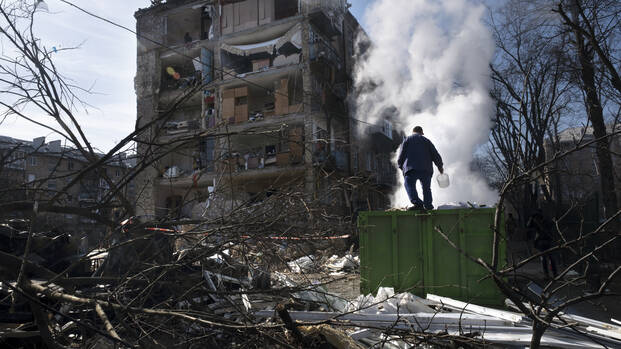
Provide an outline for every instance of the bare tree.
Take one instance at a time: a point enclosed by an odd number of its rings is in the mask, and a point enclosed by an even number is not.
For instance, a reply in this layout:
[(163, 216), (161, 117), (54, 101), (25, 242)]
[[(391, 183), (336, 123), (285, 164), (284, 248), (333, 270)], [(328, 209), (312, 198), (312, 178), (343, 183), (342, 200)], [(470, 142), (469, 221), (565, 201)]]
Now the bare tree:
[[(492, 96), (496, 102), (496, 111), (495, 124), (491, 132), (490, 145), (490, 154), (506, 180), (541, 164), (546, 161), (546, 148), (554, 147), (554, 142), (564, 114), (570, 113), (572, 93), (566, 66), (567, 57), (563, 50), (567, 40), (553, 29), (555, 21), (545, 11), (545, 7), (538, 2), (530, 3), (511, 1), (492, 15), (491, 22), (498, 48), (498, 55), (491, 66), (494, 85)], [(527, 183), (515, 187), (507, 198), (523, 218), (529, 213), (529, 209), (536, 206), (538, 188)], [(546, 193), (546, 200), (551, 201), (550, 193)]]
[[(492, 25), (496, 33), (499, 55), (492, 65), (494, 87), (492, 94), (497, 104), (496, 123), (492, 133), (489, 150), (504, 175), (504, 182), (500, 190), (500, 201), (497, 208), (492, 262), (486, 262), (474, 256), (469, 257), (486, 268), (498, 286), (512, 302), (514, 307), (533, 320), (533, 334), (530, 347), (538, 348), (544, 332), (551, 327), (572, 325), (561, 314), (568, 307), (581, 303), (615, 295), (615, 290), (610, 287), (618, 277), (619, 267), (597, 269), (605, 250), (613, 248), (619, 238), (608, 230), (620, 213), (608, 192), (606, 221), (593, 227), (585, 225), (573, 226), (567, 222), (579, 215), (575, 201), (568, 206), (562, 206), (564, 191), (551, 186), (550, 181), (560, 185), (567, 177), (562, 175), (564, 161), (597, 145), (599, 163), (602, 170), (596, 176), (601, 179), (603, 191), (614, 191), (614, 177), (612, 164), (606, 169), (604, 157), (611, 158), (609, 143), (619, 135), (618, 130), (606, 131), (600, 96), (606, 95), (612, 110), (619, 108), (610, 91), (604, 92), (599, 66), (592, 56), (581, 56), (565, 49), (569, 45), (580, 45), (566, 31), (559, 16), (554, 15), (550, 2), (531, 2), (527, 4), (516, 1), (509, 2), (492, 16)], [(545, 247), (539, 246), (535, 254), (520, 260), (513, 260), (505, 267), (498, 258), (498, 243), (502, 239), (500, 225), (506, 201), (523, 215), (546, 202), (553, 204), (555, 209), (543, 213), (552, 216), (546, 229), (555, 242)], [(527, 281), (542, 286), (538, 294), (525, 288), (522, 271), (527, 264), (542, 258), (548, 268), (547, 260), (556, 258), (561, 252), (568, 256), (556, 275), (543, 281), (537, 278)], [(562, 126), (584, 125), (576, 129), (575, 142), (570, 145), (561, 142), (559, 135)], [(583, 118), (576, 116), (579, 110), (577, 101), (584, 91), (588, 115)], [(592, 124), (595, 131), (597, 121), (604, 132), (593, 132), (593, 138), (587, 137), (587, 125)], [(584, 73), (588, 73), (593, 100), (589, 102)], [(599, 19), (616, 28), (612, 17), (601, 17), (603, 12), (599, 12)], [(568, 277), (569, 272), (581, 271), (578, 276)], [(589, 276), (597, 274), (598, 279), (593, 283)], [(598, 341), (587, 333), (582, 333), (585, 337)], [(577, 17), (564, 16), (565, 21)], [(582, 290), (586, 283), (590, 291)], [(577, 71), (575, 61), (581, 62)], [(605, 188), (603, 182), (609, 182)]]
[(621, 82), (617, 68), (618, 62), (619, 14), (621, 10), (617, 1), (581, 1), (574, 0), (565, 2), (559, 2), (557, 11), (574, 37), (573, 42), (576, 54), (577, 69), (580, 79), (580, 86), (584, 94), (584, 103), (588, 118), (593, 127), (593, 135), (600, 140), (596, 149), (599, 162), (601, 177), (601, 185), (606, 217), (616, 213), (618, 206), (617, 196), (615, 188), (615, 171), (610, 150), (610, 145), (604, 112), (603, 100), (605, 95), (605, 85), (610, 84), (616, 92), (618, 103), (618, 97), (621, 92)]
[[(285, 276), (274, 287), (270, 287), (276, 278), (269, 275), (275, 269), (288, 270), (287, 261), (321, 251), (325, 254), (347, 248), (352, 227), (352, 216), (344, 215), (340, 199), (373, 191), (376, 186), (366, 178), (340, 176), (330, 161), (315, 163), (315, 168), (328, 183), (310, 197), (304, 190), (303, 175), (279, 178), (267, 189), (252, 196), (231, 194), (231, 200), (224, 200), (235, 188), (233, 181), (238, 174), (239, 163), (232, 161), (232, 149), (224, 149), (215, 161), (221, 185), (213, 192), (201, 193), (192, 186), (181, 196), (180, 205), (203, 206), (206, 212), (194, 220), (182, 219), (178, 209), (171, 209), (155, 218), (129, 218), (134, 214), (133, 199), (126, 196), (126, 190), (143, 172), (157, 168), (163, 157), (173, 155), (207, 137), (222, 140), (241, 135), (257, 135), (255, 130), (236, 132), (212, 130), (166, 142), (161, 141), (162, 126), (194, 96), (206, 88), (199, 83), (188, 86), (152, 120), (139, 123), (136, 129), (105, 154), (97, 152), (86, 136), (76, 116), (76, 109), (89, 106), (74, 91), (87, 92), (69, 83), (56, 68), (49, 51), (41, 45), (33, 31), (33, 8), (20, 1), (1, 1), (0, 6), (0, 34), (5, 50), (0, 58), (0, 82), (7, 96), (0, 101), (5, 109), (4, 117), (19, 117), (49, 130), (67, 142), (49, 164), (49, 175), (29, 182), (15, 180), (11, 188), (28, 195), (22, 198), (10, 194), (0, 205), (3, 214), (21, 214), (31, 221), (20, 228), (14, 224), (0, 227), (0, 279), (3, 284), (1, 306), (27, 322), (33, 317), (43, 343), (49, 348), (62, 348), (72, 345), (88, 346), (100, 341), (110, 341), (124, 347), (166, 347), (181, 343), (187, 347), (244, 347), (293, 346), (282, 324), (259, 323), (249, 312), (249, 306), (272, 306), (292, 300), (296, 307), (329, 306), (335, 300), (320, 287), (339, 278), (322, 275), (320, 282), (303, 274), (294, 283)], [(46, 215), (61, 217), (68, 214), (98, 222), (107, 227), (106, 235), (77, 258), (62, 258), (74, 254), (65, 250), (64, 236), (36, 224)], [(119, 177), (105, 169), (121, 157), (119, 152), (141, 146), (141, 157)], [(67, 194), (76, 185), (106, 188), (86, 206), (77, 205)], [(29, 161), (29, 155), (13, 156), (23, 145), (17, 144), (2, 152), (2, 172), (14, 161)], [(261, 132), (276, 139), (282, 134), (282, 125)], [(297, 140), (304, 152), (313, 152), (312, 140)], [(43, 112), (46, 118), (37, 118), (34, 111)], [(136, 187), (137, 197), (145, 189)]]

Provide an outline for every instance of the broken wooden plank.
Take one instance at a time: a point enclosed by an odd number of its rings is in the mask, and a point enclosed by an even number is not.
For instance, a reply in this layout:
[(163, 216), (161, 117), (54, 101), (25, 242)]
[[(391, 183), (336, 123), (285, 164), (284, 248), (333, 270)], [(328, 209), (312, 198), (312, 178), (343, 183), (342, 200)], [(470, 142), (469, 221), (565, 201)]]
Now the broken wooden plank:
[(592, 326), (589, 326), (585, 329), (589, 332), (593, 332), (604, 336), (613, 338), (619, 340), (621, 340), (621, 332), (619, 331), (604, 329)]
[(471, 313), (490, 316), (509, 321), (516, 323), (523, 321), (523, 316), (516, 313), (504, 311), (496, 309), (480, 306), (473, 304), (467, 303), (446, 297), (443, 297), (431, 294), (427, 294), (427, 299), (437, 302), (441, 304), (445, 304), (457, 308), (455, 309), (466, 311)]
[(570, 322), (576, 322), (584, 326), (584, 325), (588, 326), (597, 327), (607, 330), (615, 331), (621, 333), (621, 327), (616, 325), (577, 315), (561, 313), (559, 316), (563, 319)]

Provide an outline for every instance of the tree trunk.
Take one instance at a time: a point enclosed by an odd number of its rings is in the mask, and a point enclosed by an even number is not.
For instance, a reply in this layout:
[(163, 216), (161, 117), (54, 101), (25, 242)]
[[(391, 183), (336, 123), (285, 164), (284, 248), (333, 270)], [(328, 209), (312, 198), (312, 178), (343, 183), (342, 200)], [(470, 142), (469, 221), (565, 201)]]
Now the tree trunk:
[[(611, 155), (609, 147), (609, 141), (603, 115), (603, 110), (597, 92), (595, 78), (595, 68), (593, 62), (593, 57), (591, 49), (586, 45), (584, 37), (578, 30), (574, 30), (580, 66), (580, 74), (586, 98), (585, 103), (587, 114), (591, 122), (593, 129), (593, 136), (599, 140), (596, 145), (596, 154), (598, 159), (601, 188), (605, 212), (605, 217), (609, 217), (617, 212), (617, 199), (615, 190), (614, 175), (614, 169)], [(578, 24), (579, 18), (577, 15), (577, 3), (574, 3), (574, 19)]]
[(532, 331), (532, 335), (530, 344), (530, 348), (533, 349), (538, 349), (540, 346), (541, 340), (545, 331), (546, 331), (547, 327), (545, 324), (538, 321), (534, 321)]

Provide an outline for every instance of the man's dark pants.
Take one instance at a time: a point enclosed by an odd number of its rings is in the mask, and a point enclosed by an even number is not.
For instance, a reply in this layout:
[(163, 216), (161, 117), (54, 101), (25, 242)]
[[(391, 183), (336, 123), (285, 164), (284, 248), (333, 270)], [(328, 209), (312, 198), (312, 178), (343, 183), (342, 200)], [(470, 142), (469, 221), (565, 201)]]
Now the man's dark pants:
[[(431, 183), (432, 173), (428, 172), (409, 170), (404, 176), (405, 188), (408, 194), (411, 203), (417, 206), (422, 206), (426, 209), (433, 209), (432, 200), (431, 188), (430, 187)], [(423, 190), (423, 195), (424, 201), (421, 201), (418, 195), (416, 188), (416, 182), (420, 180)]]

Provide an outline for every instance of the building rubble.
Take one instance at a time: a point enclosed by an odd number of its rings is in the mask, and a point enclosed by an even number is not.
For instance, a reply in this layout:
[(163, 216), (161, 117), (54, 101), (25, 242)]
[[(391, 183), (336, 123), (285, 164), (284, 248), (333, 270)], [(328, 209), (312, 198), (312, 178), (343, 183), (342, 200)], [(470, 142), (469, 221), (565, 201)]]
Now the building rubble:
[[(34, 343), (54, 342), (66, 346), (103, 349), (128, 347), (132, 342), (148, 348), (173, 347), (173, 343), (198, 343), (215, 347), (243, 347), (252, 343), (256, 347), (349, 348), (425, 348), (450, 346), (487, 347), (524, 347), (529, 345), (532, 333), (532, 321), (521, 313), (485, 307), (431, 294), (423, 298), (407, 292), (397, 293), (391, 287), (380, 287), (374, 295), (360, 295), (356, 280), (360, 278), (360, 260), (352, 247), (326, 248), (337, 243), (331, 241), (320, 248), (311, 249), (303, 242), (292, 244), (281, 239), (265, 239), (271, 248), (246, 248), (252, 244), (235, 243), (215, 233), (185, 244), (175, 243), (175, 250), (154, 248), (170, 245), (169, 234), (188, 234), (171, 229), (137, 225), (132, 227), (132, 233), (117, 241), (114, 249), (85, 251), (75, 261), (82, 261), (73, 269), (79, 273), (60, 271), (38, 256), (35, 249), (25, 263), (26, 276), (19, 287), (17, 281), (21, 250), (4, 249), (0, 255), (3, 281), (0, 285), (0, 344), (26, 348)], [(621, 325), (612, 319), (607, 323), (570, 314), (562, 314), (544, 334), (541, 345), (550, 347), (577, 348), (621, 347)], [(285, 259), (275, 269), (269, 249), (276, 251)], [(156, 245), (140, 243), (133, 250), (129, 242), (145, 236)], [(58, 260), (74, 252), (58, 250), (55, 255)], [(299, 250), (315, 250), (315, 255), (300, 255)], [(159, 265), (167, 265), (163, 271), (149, 269)], [(155, 334), (158, 327), (166, 330)], [(515, 306), (507, 302), (507, 310)], [(138, 328), (134, 334), (128, 328)], [(339, 284), (350, 288), (334, 287)]]
[[(257, 293), (251, 275), (240, 276), (238, 266), (228, 265), (227, 274), (222, 274), (214, 269), (183, 273), (174, 279), (187, 285), (196, 283), (199, 278), (205, 281), (212, 292), (172, 303), (168, 312), (178, 314), (201, 314), (195, 316), (226, 323), (279, 329), (284, 339), (292, 346), (334, 348), (359, 348), (372, 347), (392, 348), (431, 347), (453, 343), (467, 343), (472, 346), (521, 347), (528, 346), (532, 331), (532, 322), (520, 313), (484, 307), (430, 294), (422, 298), (407, 292), (395, 293), (392, 287), (380, 287), (375, 295), (361, 295), (354, 299), (349, 300), (327, 291), (325, 285), (313, 283), (301, 286), (284, 273), (273, 272), (269, 281), (272, 290), (293, 290), (285, 296), (263, 290)], [(80, 339), (83, 334), (78, 323), (91, 313), (87, 318), (92, 318), (96, 315), (83, 304), (68, 301), (64, 297), (96, 297), (111, 291), (112, 284), (85, 284), (77, 288), (66, 285), (68, 280), (59, 280), (57, 284), (48, 285), (52, 292), (44, 291), (44, 280), (33, 281), (29, 288), (38, 291), (43, 299), (61, 301), (60, 312), (81, 320), (70, 320), (60, 315), (53, 316), (49, 323), (58, 336), (63, 335), (67, 341), (74, 339), (88, 348), (113, 348), (115, 343), (97, 334), (90, 339)], [(600, 348), (602, 344), (611, 347), (621, 347), (621, 326), (564, 313), (543, 336), (542, 346), (568, 348)], [(23, 306), (19, 306), (17, 312), (2, 316), (1, 339), (25, 339), (41, 335), (32, 322), (34, 317)], [(191, 316), (169, 325), (184, 327), (188, 337), (203, 333), (211, 333), (223, 340), (235, 340), (227, 329), (206, 326)], [(5, 295), (11, 295), (16, 283), (3, 283), (0, 291)], [(212, 256), (208, 258), (221, 267), (229, 257)], [(584, 337), (580, 332), (589, 333), (597, 342)], [(103, 308), (109, 311), (113, 306), (102, 303)], [(332, 264), (343, 259), (329, 258)], [(118, 326), (112, 318), (113, 326)]]
[[(375, 297), (371, 295), (360, 296), (336, 312), (304, 311), (289, 311), (292, 320), (302, 323), (318, 323), (329, 324), (354, 340), (362, 347), (409, 348), (415, 343), (426, 337), (435, 337), (430, 343), (438, 343), (454, 341), (468, 342), (472, 345), (494, 345), (500, 347), (524, 347), (529, 345), (532, 333), (532, 321), (519, 313), (484, 307), (430, 294), (424, 299), (407, 292), (395, 294), (393, 288), (381, 287)], [(574, 315), (564, 314), (544, 335), (541, 342), (543, 346), (569, 348), (600, 348), (604, 345), (615, 348), (621, 345), (621, 326), (610, 323), (606, 323)], [(261, 310), (253, 313), (258, 318), (265, 318), (269, 321), (278, 321), (278, 314), (273, 310)], [(597, 342), (585, 337), (575, 330), (591, 335), (596, 338)]]
[(312, 255), (304, 256), (287, 263), (292, 272), (297, 273), (310, 272), (319, 269), (323, 271), (328, 272), (332, 275), (344, 275), (346, 271), (352, 271), (358, 269), (360, 266), (360, 260), (358, 256), (354, 256), (350, 253), (346, 253), (342, 258), (337, 255), (333, 255), (326, 259), (322, 259)]

